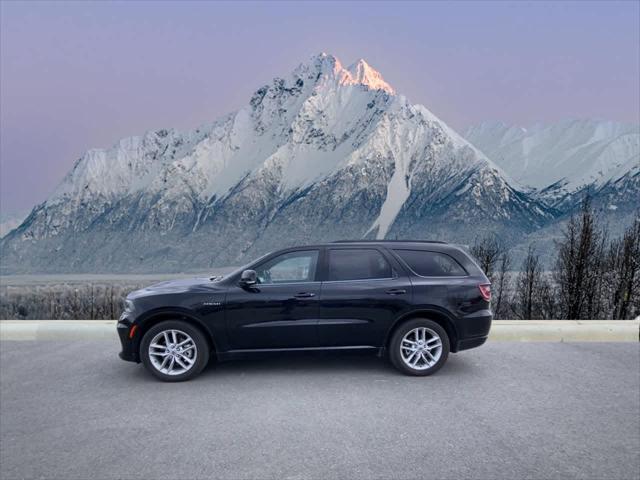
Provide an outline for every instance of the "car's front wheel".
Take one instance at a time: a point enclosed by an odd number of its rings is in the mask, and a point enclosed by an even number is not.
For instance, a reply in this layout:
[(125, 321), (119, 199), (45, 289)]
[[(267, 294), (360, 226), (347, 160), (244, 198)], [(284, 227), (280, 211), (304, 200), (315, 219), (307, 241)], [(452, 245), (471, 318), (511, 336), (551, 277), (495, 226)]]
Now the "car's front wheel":
[(446, 361), (450, 350), (449, 338), (444, 328), (432, 320), (424, 319), (412, 319), (400, 325), (396, 330), (391, 338), (389, 355), (392, 363), (397, 369), (408, 375), (421, 376), (431, 375), (441, 368)]
[(196, 376), (202, 371), (209, 361), (209, 348), (203, 333), (197, 328), (186, 322), (178, 320), (174, 321), (164, 321), (152, 327), (145, 333), (140, 346), (140, 357), (145, 367), (156, 377), (166, 382), (175, 382), (188, 380)]

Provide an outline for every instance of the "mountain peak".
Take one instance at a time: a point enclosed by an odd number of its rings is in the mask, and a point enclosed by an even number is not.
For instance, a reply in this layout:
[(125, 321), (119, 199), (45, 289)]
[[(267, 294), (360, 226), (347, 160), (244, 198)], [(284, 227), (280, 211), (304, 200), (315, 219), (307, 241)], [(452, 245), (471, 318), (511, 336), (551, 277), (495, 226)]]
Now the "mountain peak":
[(350, 66), (347, 70), (350, 74), (354, 83), (362, 84), (367, 86), (372, 89), (383, 90), (391, 94), (395, 94), (395, 90), (385, 81), (380, 73), (369, 65), (365, 60), (361, 58)]
[(340, 60), (335, 56), (326, 52), (322, 52), (312, 56), (306, 65), (314, 65), (318, 71), (337, 78), (341, 85), (361, 85), (365, 86), (371, 90), (383, 90), (391, 95), (395, 95), (395, 91), (383, 78), (381, 74), (367, 63), (364, 59), (360, 59), (347, 68), (345, 68)]

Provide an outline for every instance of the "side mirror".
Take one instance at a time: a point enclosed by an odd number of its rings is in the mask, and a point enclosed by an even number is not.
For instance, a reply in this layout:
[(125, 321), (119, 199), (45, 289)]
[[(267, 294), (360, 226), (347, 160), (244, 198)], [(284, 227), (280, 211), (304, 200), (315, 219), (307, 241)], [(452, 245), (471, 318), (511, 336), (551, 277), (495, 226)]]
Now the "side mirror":
[(241, 275), (240, 282), (241, 285), (245, 286), (249, 286), (253, 285), (257, 283), (257, 275), (255, 271), (253, 270), (244, 270)]

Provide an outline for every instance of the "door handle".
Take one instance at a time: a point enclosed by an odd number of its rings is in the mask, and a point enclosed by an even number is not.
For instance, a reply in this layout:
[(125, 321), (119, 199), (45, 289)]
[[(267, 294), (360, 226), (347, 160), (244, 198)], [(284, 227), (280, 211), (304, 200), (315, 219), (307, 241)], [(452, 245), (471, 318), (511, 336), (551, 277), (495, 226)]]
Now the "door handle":
[(307, 298), (314, 297), (315, 295), (315, 293), (307, 292), (302, 292), (297, 294), (293, 297), (298, 298)]
[(392, 295), (396, 295), (405, 294), (407, 290), (403, 289), (393, 288), (388, 290), (387, 289), (386, 293)]

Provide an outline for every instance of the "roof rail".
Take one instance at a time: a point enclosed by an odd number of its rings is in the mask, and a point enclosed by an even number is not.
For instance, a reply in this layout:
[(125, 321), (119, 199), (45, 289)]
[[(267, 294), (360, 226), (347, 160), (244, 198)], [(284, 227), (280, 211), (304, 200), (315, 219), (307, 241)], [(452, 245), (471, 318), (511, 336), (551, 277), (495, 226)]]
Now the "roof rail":
[(361, 240), (337, 240), (330, 243), (395, 243), (421, 243), (444, 244), (448, 243), (444, 241), (430, 240), (404, 240), (398, 239), (380, 240), (365, 239)]

